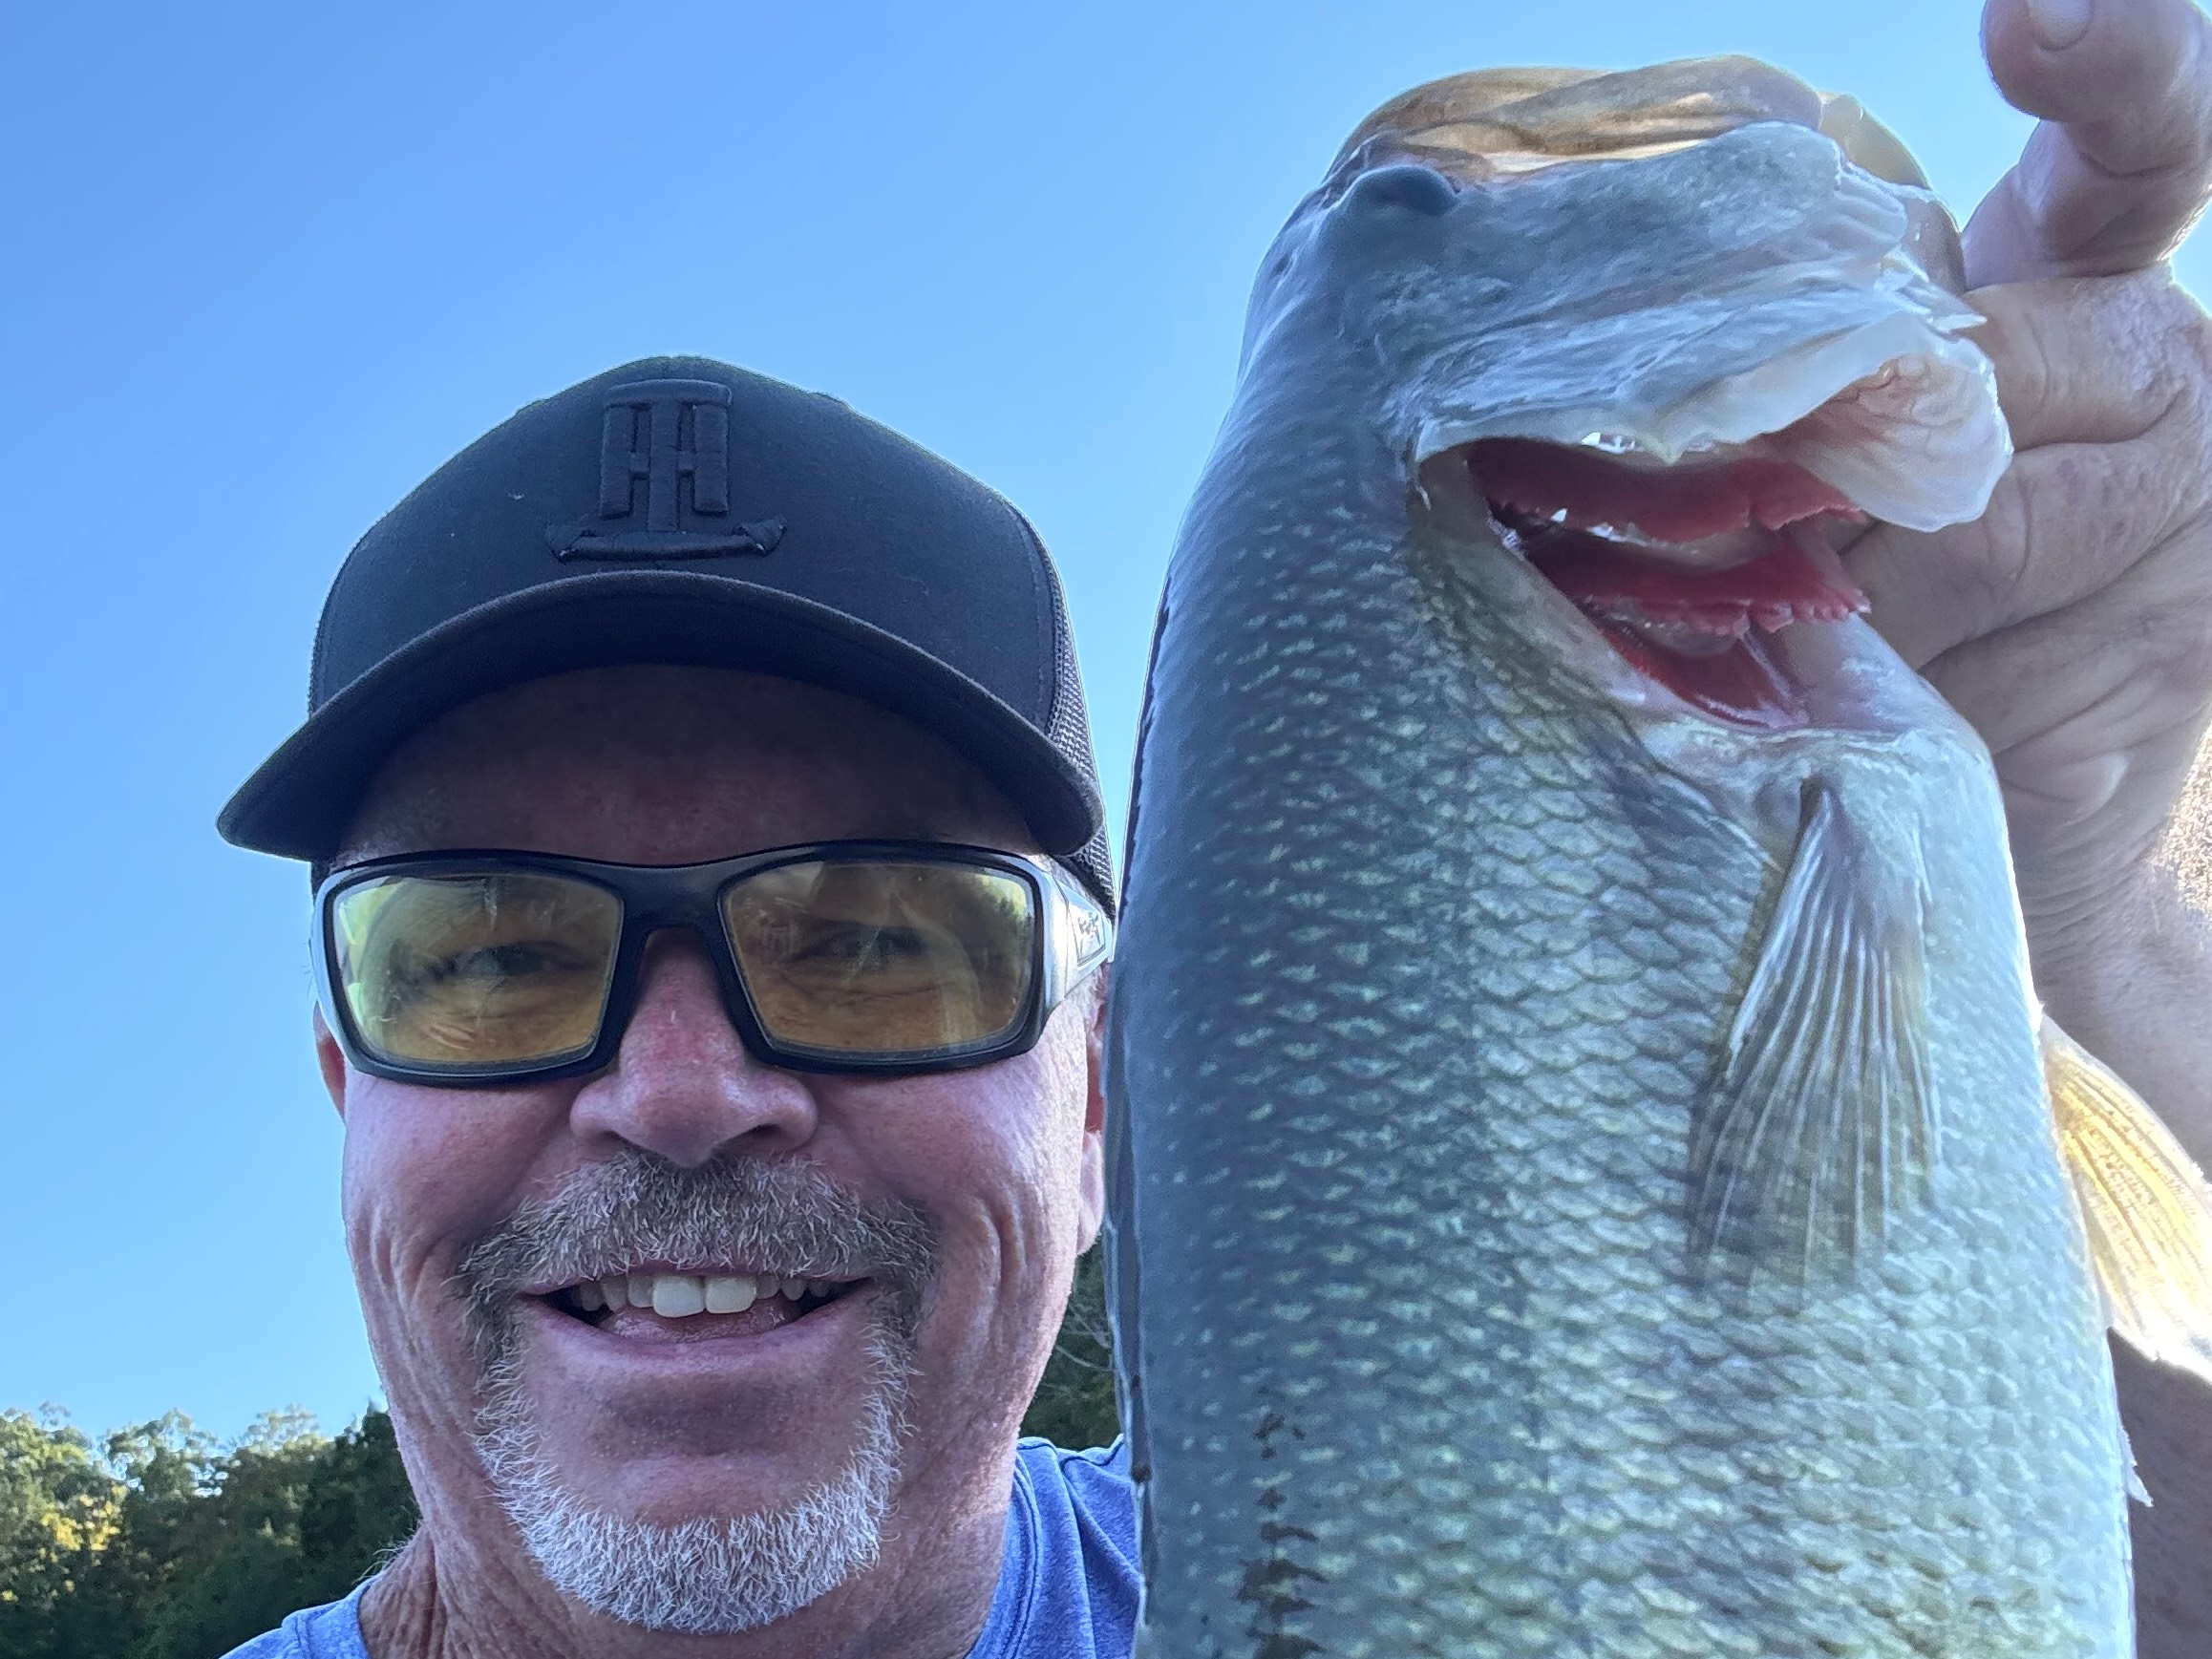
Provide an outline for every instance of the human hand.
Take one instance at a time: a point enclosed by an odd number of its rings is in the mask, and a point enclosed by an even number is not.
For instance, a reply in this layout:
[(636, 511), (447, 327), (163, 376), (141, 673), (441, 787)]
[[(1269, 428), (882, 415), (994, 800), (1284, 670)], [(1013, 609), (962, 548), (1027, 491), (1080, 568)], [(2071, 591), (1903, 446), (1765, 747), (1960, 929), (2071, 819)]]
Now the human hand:
[(1983, 519), (1926, 535), (1878, 525), (1844, 553), (1873, 602), (1873, 624), (1981, 731), (1997, 761), (2037, 980), (2047, 989), (2093, 968), (2110, 928), (2133, 925), (2125, 897), (2150, 867), (2212, 714), (2212, 321), (2174, 282), (2165, 261), (2212, 194), (2212, 26), (2189, 0), (2074, 0), (2087, 22), (2074, 36), (2031, 15), (2029, 0), (1988, 0), (1983, 39), (1993, 75), (2010, 102), (2042, 118), (2018, 163), (1983, 202), (1965, 234), (1970, 297), (1990, 320), (1976, 337), (1991, 356), (2018, 453)]

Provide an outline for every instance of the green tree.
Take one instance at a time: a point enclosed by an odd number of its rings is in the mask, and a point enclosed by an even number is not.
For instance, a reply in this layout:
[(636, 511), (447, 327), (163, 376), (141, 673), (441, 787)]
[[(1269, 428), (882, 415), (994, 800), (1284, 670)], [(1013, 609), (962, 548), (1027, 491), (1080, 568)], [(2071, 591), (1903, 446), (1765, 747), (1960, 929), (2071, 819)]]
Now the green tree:
[(159, 1589), (146, 1601), (144, 1625), (132, 1659), (208, 1659), (273, 1626), (293, 1609), (342, 1597), (413, 1531), (416, 1517), (387, 1414), (374, 1411), (335, 1439), (322, 1435), (309, 1414), (293, 1412), (264, 1415), (229, 1452), (191, 1509), (189, 1526), (170, 1538), (172, 1547)]
[(116, 1433), (97, 1448), (56, 1414), (0, 1413), (0, 1654), (9, 1659), (213, 1659), (300, 1607), (342, 1596), (414, 1529), (415, 1515), (388, 1417), (374, 1411), (334, 1439), (320, 1433), (310, 1415), (294, 1411), (267, 1414), (227, 1449), (177, 1414)]
[(0, 1412), (0, 1652), (11, 1659), (63, 1659), (73, 1651), (96, 1652), (97, 1648), (60, 1645), (69, 1627), (87, 1639), (116, 1633), (111, 1621), (100, 1621), (83, 1589), (119, 1529), (126, 1493), (122, 1484), (100, 1461), (90, 1440), (52, 1408), (35, 1415), (20, 1411)]
[(305, 1606), (339, 1598), (402, 1545), (418, 1523), (418, 1510), (400, 1459), (390, 1415), (372, 1410), (355, 1427), (337, 1436), (323, 1455), (301, 1513), (300, 1527)]
[(1023, 1421), (1023, 1433), (1042, 1436), (1074, 1450), (1107, 1443), (1119, 1432), (1113, 1365), (1112, 1336), (1105, 1306), (1103, 1254), (1095, 1248), (1080, 1258), (1055, 1346), (1039, 1387)]

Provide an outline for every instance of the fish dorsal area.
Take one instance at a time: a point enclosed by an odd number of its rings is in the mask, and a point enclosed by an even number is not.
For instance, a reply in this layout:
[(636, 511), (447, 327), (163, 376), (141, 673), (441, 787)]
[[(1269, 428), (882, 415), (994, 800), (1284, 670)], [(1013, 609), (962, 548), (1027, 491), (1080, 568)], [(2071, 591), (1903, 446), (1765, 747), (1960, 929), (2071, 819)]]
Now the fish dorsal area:
[[(1394, 97), (1369, 116), (1347, 140), (1330, 168), (1335, 179), (1397, 159), (1414, 160), (1470, 180), (1533, 170), (1564, 161), (1633, 159), (1669, 153), (1755, 123), (1781, 122), (1811, 128), (1835, 140), (1850, 162), (1876, 178), (1926, 195), (1927, 178), (1903, 142), (1849, 96), (1823, 94), (1785, 71), (1754, 58), (1734, 55), (1678, 61), (1620, 72), (1566, 68), (1498, 68), (1439, 78)], [(1913, 208), (1915, 256), (1954, 292), (1965, 287), (1963, 255), (1951, 217), (1930, 195)]]

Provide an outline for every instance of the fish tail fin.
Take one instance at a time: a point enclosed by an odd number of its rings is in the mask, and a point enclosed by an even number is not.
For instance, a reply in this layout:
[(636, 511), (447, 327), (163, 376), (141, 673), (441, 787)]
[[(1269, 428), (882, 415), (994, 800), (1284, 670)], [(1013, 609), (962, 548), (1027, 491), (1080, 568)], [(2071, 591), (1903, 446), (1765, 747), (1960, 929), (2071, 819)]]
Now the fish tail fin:
[(2041, 1032), (2047, 1084), (2062, 1156), (2081, 1208), (2091, 1255), (2114, 1330), (2146, 1357), (2183, 1369), (2212, 1383), (2212, 1186), (2164, 1124), (2125, 1082), (2046, 1017)]

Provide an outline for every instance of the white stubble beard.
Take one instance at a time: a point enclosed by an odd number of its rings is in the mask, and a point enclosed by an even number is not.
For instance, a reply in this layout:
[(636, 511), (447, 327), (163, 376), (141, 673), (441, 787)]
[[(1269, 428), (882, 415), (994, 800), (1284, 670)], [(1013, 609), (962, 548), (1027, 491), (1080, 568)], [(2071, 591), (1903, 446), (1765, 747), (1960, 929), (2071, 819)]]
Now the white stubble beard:
[(736, 1634), (788, 1617), (874, 1565), (881, 1553), (883, 1520), (899, 1478), (913, 1366), (910, 1346), (879, 1316), (870, 1330), (858, 1437), (841, 1469), (782, 1505), (760, 1512), (660, 1524), (597, 1510), (564, 1488), (546, 1455), (517, 1361), (510, 1356), (489, 1371), (474, 1441), (498, 1499), (551, 1587), (599, 1613), (643, 1628), (697, 1634)]
[[(900, 1479), (925, 1285), (935, 1278), (934, 1247), (925, 1220), (903, 1206), (862, 1206), (806, 1165), (740, 1162), (684, 1170), (634, 1150), (581, 1175), (547, 1202), (524, 1206), (464, 1258), (459, 1274), (478, 1367), (480, 1407), (472, 1437), (496, 1497), (551, 1586), (595, 1611), (649, 1630), (730, 1635), (784, 1619), (866, 1570), (881, 1557), (884, 1518)], [(562, 1485), (529, 1396), (510, 1287), (605, 1252), (619, 1238), (633, 1258), (712, 1256), (717, 1246), (763, 1256), (779, 1244), (812, 1264), (858, 1251), (872, 1278), (856, 1442), (840, 1469), (782, 1505), (761, 1512), (654, 1523), (596, 1509)]]

